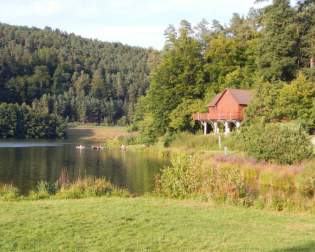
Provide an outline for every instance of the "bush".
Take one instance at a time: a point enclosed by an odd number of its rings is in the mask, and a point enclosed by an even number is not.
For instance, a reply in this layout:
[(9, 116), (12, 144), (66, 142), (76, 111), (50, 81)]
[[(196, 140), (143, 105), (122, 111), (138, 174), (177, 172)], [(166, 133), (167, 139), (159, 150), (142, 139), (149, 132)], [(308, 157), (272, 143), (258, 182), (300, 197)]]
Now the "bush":
[(306, 133), (300, 128), (297, 129), (278, 124), (269, 124), (257, 123), (243, 128), (239, 137), (240, 143), (239, 148), (243, 150), (258, 160), (270, 161), (281, 164), (291, 164), (299, 162), (310, 157), (313, 151), (313, 147)]

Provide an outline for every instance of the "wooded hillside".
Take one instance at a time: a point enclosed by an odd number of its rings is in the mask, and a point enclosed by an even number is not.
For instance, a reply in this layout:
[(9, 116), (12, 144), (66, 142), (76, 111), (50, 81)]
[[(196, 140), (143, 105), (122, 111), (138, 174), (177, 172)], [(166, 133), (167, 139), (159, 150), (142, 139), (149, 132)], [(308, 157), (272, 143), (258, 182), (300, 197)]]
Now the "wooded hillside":
[(139, 96), (143, 95), (149, 84), (148, 76), (150, 71), (148, 61), (158, 53), (151, 50), (124, 45), (120, 43), (108, 43), (87, 39), (71, 34), (49, 28), (42, 29), (13, 26), (0, 23), (0, 102), (26, 104), (32, 106), (35, 111), (46, 113), (55, 113), (72, 121), (107, 123), (112, 124), (117, 122), (123, 124), (128, 122), (134, 110), (134, 106)]

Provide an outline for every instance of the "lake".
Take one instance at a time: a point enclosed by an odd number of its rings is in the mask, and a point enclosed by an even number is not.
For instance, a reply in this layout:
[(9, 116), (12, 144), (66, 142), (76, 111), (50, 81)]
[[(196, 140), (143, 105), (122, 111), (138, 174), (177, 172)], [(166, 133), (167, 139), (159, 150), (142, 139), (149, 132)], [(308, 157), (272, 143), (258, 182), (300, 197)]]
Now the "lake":
[(74, 147), (79, 144), (63, 141), (0, 141), (0, 183), (13, 184), (18, 187), (23, 194), (26, 194), (35, 187), (39, 181), (55, 182), (60, 175), (62, 169), (67, 169), (70, 181), (74, 181), (76, 178), (86, 176), (105, 177), (114, 184), (121, 187), (126, 188), (131, 192), (139, 195), (153, 190), (155, 176), (168, 161), (140, 151), (134, 151), (128, 150), (124, 153), (118, 149), (104, 150), (93, 150), (87, 145), (85, 150), (79, 150)]

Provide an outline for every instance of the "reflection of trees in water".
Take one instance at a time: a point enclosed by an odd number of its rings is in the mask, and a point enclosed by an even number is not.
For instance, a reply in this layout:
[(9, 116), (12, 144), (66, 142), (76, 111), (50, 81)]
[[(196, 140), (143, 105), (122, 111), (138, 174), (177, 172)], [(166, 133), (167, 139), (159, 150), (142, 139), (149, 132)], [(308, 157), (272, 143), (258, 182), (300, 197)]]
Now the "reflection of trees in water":
[(60, 160), (56, 154), (56, 151), (61, 153), (62, 149), (58, 151), (58, 148), (50, 147), (42, 147), (40, 148), (6, 148), (0, 149), (0, 155), (1, 159), (0, 168), (0, 178), (1, 182), (6, 183), (13, 183), (24, 193), (33, 188), (40, 180), (44, 180), (52, 182), (55, 181), (58, 176)]
[(34, 187), (38, 181), (43, 180), (51, 182), (56, 182), (63, 167), (67, 169), (70, 181), (72, 181), (79, 177), (89, 176), (104, 177), (108, 179), (113, 183), (120, 186), (127, 187), (131, 192), (140, 193), (152, 191), (154, 182), (154, 176), (165, 163), (162, 159), (153, 158), (145, 153), (128, 151), (123, 153), (119, 150), (110, 150), (98, 151), (87, 149), (80, 152), (75, 149), (73, 145), (65, 145), (61, 147), (20, 148), (0, 148), (0, 183), (13, 183), (17, 186), (24, 192), (26, 192)]

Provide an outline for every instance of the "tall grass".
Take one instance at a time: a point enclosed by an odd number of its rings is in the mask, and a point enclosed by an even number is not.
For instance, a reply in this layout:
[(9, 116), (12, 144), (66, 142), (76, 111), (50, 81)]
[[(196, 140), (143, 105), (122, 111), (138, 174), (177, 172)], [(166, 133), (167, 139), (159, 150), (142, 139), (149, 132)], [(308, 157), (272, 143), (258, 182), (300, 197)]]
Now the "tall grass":
[(177, 155), (171, 161), (171, 165), (165, 168), (157, 182), (157, 187), (156, 191), (161, 195), (174, 198), (182, 198), (197, 197), (207, 200), (212, 200), (220, 202), (227, 202), (248, 207), (253, 206), (260, 208), (272, 208), (278, 210), (289, 209), (293, 208), (298, 209), (309, 209), (315, 206), (315, 162), (314, 160), (299, 166), (286, 166), (274, 165), (263, 162), (256, 162), (255, 160), (231, 156), (229, 157), (223, 156), (209, 157), (209, 155), (201, 155), (193, 156)]
[(14, 200), (18, 199), (20, 194), (18, 189), (14, 186), (9, 184), (10, 185), (3, 184), (5, 185), (0, 185), (0, 199), (3, 200)]
[(169, 143), (169, 147), (175, 148), (183, 150), (210, 150), (215, 151), (222, 150), (224, 146), (226, 146), (230, 149), (234, 149), (235, 145), (235, 133), (231, 134), (228, 136), (221, 135), (221, 147), (219, 144), (219, 137), (218, 135), (210, 134), (206, 136), (202, 135), (203, 134), (196, 135), (191, 133), (183, 132), (184, 133), (180, 133), (175, 136), (171, 143)]
[(53, 199), (77, 199), (89, 197), (116, 196), (125, 197), (129, 196), (128, 191), (115, 186), (104, 178), (84, 177), (86, 178), (79, 178), (72, 183), (60, 183), (60, 179), (54, 183), (49, 183), (44, 181), (40, 181), (37, 185), (33, 191), (32, 191), (26, 196), (21, 195), (19, 191), (15, 186), (11, 185), (4, 185), (0, 186), (0, 200), (17, 200), (21, 199), (30, 200)]
[(57, 198), (72, 199), (76, 199), (89, 197), (112, 196), (128, 196), (128, 192), (115, 186), (104, 178), (98, 178), (89, 177), (77, 180), (73, 183), (64, 185), (63, 184), (57, 192), (56, 195)]

